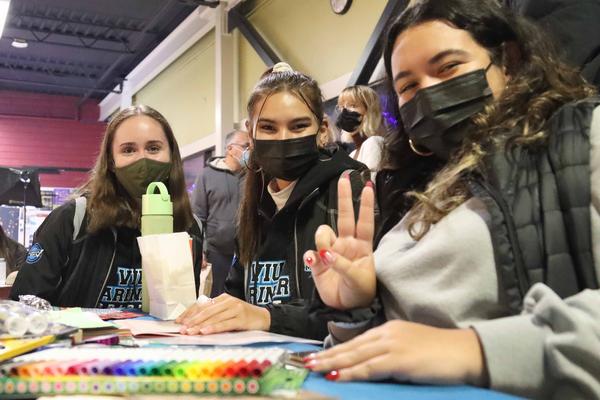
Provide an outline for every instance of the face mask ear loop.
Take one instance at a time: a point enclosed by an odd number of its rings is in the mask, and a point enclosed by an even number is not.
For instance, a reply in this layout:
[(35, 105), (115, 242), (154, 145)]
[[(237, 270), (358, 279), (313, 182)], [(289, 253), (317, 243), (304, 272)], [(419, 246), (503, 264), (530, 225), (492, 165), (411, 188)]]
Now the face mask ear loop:
[(491, 59), (488, 65), (484, 70), (485, 74), (486, 72), (486, 75), (489, 69), (493, 65), (493, 61)]

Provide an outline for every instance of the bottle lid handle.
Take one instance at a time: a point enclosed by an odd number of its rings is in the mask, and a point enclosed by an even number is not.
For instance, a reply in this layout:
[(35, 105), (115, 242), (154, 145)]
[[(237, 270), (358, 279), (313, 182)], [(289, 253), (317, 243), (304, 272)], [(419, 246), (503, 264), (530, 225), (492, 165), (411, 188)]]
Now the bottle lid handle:
[(148, 185), (146, 193), (148, 195), (155, 194), (156, 189), (158, 188), (161, 196), (162, 201), (170, 201), (170, 197), (166, 185), (162, 182), (153, 182)]

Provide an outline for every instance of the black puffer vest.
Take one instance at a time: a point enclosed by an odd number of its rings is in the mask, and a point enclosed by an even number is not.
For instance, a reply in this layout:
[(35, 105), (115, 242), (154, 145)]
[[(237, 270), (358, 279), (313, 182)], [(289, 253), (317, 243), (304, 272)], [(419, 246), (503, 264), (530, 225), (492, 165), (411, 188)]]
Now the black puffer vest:
[(562, 106), (548, 122), (547, 128), (548, 136), (544, 146), (529, 147), (518, 146), (507, 152), (499, 151), (490, 157), (482, 174), (470, 179), (469, 187), (473, 195), (482, 199), (491, 215), (491, 233), (499, 281), (512, 310), (517, 313), (521, 310), (523, 297), (530, 286), (537, 282), (543, 282), (564, 298), (587, 288), (599, 288), (593, 259), (590, 206), (591, 202), (590, 159), (590, 131), (594, 109), (600, 105), (600, 98), (595, 97)]

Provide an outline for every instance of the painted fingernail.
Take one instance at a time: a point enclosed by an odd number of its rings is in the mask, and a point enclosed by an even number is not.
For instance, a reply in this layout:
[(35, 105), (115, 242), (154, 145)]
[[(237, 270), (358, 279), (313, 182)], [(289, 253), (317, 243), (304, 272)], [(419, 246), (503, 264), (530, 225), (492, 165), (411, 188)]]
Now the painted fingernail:
[(309, 267), (313, 267), (312, 266), (314, 262), (314, 259), (310, 256), (306, 256), (305, 258), (305, 262)]
[(319, 255), (322, 261), (326, 264), (332, 264), (335, 260), (335, 256), (330, 251), (326, 250), (320, 250), (319, 253)]
[(316, 353), (312, 353), (303, 358), (303, 362), (306, 363), (307, 363), (312, 360), (316, 358)]
[(347, 170), (343, 172), (341, 176), (346, 179), (349, 179), (350, 175), (350, 171)]
[(337, 370), (333, 370), (331, 371), (325, 375), (325, 379), (332, 381), (337, 381), (339, 378), (339, 371)]
[(312, 370), (313, 369), (317, 366), (317, 360), (313, 360), (315, 359), (311, 360), (307, 361), (309, 362), (305, 362), (305, 368)]
[(373, 182), (370, 180), (368, 181), (367, 181), (365, 185), (368, 187), (373, 188), (374, 186)]

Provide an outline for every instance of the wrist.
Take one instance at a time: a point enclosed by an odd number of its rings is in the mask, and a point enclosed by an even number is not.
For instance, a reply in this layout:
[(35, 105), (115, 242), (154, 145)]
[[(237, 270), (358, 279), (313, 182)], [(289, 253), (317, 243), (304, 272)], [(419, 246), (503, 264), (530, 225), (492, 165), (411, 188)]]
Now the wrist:
[(461, 329), (456, 331), (459, 336), (458, 340), (460, 344), (457, 348), (460, 352), (458, 355), (461, 361), (464, 382), (470, 385), (484, 387), (488, 385), (487, 369), (485, 363), (485, 359), (482, 346), (475, 330), (468, 328), (466, 329)]
[(267, 308), (253, 305), (252, 306), (255, 310), (255, 316), (253, 325), (253, 328), (257, 330), (268, 331), (270, 330), (271, 322), (271, 316), (270, 312)]

